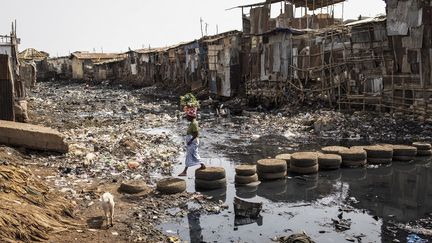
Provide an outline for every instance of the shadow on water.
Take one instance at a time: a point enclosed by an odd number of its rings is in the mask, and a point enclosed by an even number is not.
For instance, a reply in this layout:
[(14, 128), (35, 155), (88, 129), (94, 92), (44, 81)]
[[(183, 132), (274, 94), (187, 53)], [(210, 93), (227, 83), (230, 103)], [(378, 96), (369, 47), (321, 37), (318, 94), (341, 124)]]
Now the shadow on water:
[[(192, 242), (206, 241), (231, 242), (269, 242), (271, 238), (304, 230), (318, 242), (345, 242), (347, 237), (352, 237), (364, 234), (363, 242), (388, 242), (383, 235), (388, 218), (402, 223), (426, 217), (432, 210), (432, 173), (430, 158), (423, 158), (411, 163), (394, 163), (390, 166), (374, 168), (347, 168), (331, 171), (323, 171), (315, 175), (303, 176), (289, 175), (285, 179), (260, 183), (254, 186), (234, 186), (234, 166), (243, 163), (253, 163), (260, 158), (273, 157), (279, 153), (318, 149), (317, 145), (308, 145), (304, 147), (290, 146), (292, 141), (278, 135), (263, 136), (256, 139), (241, 139), (232, 129), (213, 127), (202, 132), (205, 140), (201, 155), (209, 166), (223, 166), (227, 172), (227, 188), (202, 193), (228, 205), (229, 209), (217, 214), (199, 214), (191, 211), (186, 218), (178, 218), (174, 221), (163, 224), (159, 227), (166, 232), (174, 231), (184, 240)], [(254, 202), (264, 202), (260, 220), (248, 222), (240, 222), (234, 217), (233, 202), (235, 196)], [(335, 232), (331, 218), (337, 218), (340, 207), (346, 207), (347, 204), (353, 206), (353, 210), (344, 213), (344, 217), (352, 220), (351, 229), (341, 232)], [(193, 171), (189, 171), (187, 191), (195, 192)], [(183, 164), (179, 163), (174, 169), (174, 173), (181, 172)], [(184, 154), (178, 159), (183, 162)], [(401, 235), (398, 240), (405, 241)], [(224, 129), (225, 134), (219, 134)]]

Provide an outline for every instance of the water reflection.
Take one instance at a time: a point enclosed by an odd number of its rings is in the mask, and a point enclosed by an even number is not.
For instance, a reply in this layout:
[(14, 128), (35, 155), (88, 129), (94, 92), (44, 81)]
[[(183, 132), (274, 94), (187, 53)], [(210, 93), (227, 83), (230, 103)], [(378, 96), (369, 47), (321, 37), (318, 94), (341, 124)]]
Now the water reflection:
[(222, 188), (221, 188), (213, 190), (198, 190), (197, 188), (197, 191), (208, 197), (211, 197), (212, 202), (213, 201), (220, 202), (218, 201), (226, 202), (227, 198), (227, 191), (226, 187)]
[(263, 216), (261, 215), (259, 215), (256, 219), (240, 217), (235, 216), (234, 223), (235, 226), (240, 226), (249, 225), (255, 223), (259, 226), (262, 226), (263, 224)]
[(367, 169), (364, 167), (360, 167), (362, 168), (341, 168), (341, 180), (345, 182), (352, 182), (352, 184), (354, 184), (360, 181), (362, 181), (366, 180), (367, 176)]
[(430, 160), (426, 163), (424, 159), (417, 163), (394, 163), (390, 166), (384, 166), (376, 168), (344, 168), (334, 171), (323, 171), (316, 175), (289, 178), (280, 180), (263, 182), (256, 187), (236, 187), (236, 196), (247, 199), (257, 196), (267, 199), (274, 202), (286, 202), (290, 203), (305, 202), (312, 202), (325, 197), (335, 194), (341, 190), (337, 185), (347, 185), (349, 189), (349, 197), (353, 197), (360, 202), (352, 205), (360, 209), (367, 209), (374, 215), (385, 218), (393, 217), (398, 221), (403, 222), (424, 217), (432, 211), (432, 188), (429, 186), (432, 182), (432, 168), (429, 166)]
[(324, 171), (320, 171), (318, 175), (319, 176), (319, 180), (323, 180), (336, 181), (340, 180), (342, 175), (341, 170), (337, 169), (339, 170), (332, 170)]
[(247, 199), (253, 198), (257, 196), (258, 185), (254, 185), (248, 186), (250, 185), (246, 185), (244, 186), (237, 186), (235, 187), (236, 191), (236, 196), (240, 198)]
[[(289, 150), (285, 149), (288, 143), (285, 138), (262, 137), (253, 141), (243, 141), (239, 138), (219, 143), (222, 150), (204, 151), (204, 156), (208, 157), (210, 166), (223, 166), (227, 172), (227, 188), (214, 191), (204, 191), (203, 194), (225, 202), (231, 208), (218, 215), (204, 215), (188, 218), (190, 230), (201, 219), (202, 229), (196, 231), (204, 236), (204, 240), (209, 241), (227, 242), (231, 241), (262, 242), (277, 235), (285, 235), (287, 228), (297, 230), (307, 229), (318, 242), (343, 242), (346, 238), (344, 234), (331, 231), (321, 235), (319, 231), (329, 231), (329, 226), (324, 224), (332, 217), (337, 217), (339, 206), (348, 203), (361, 210), (349, 213), (349, 217), (354, 221), (350, 235), (367, 234), (364, 242), (385, 242), (385, 230), (386, 220), (376, 221), (372, 216), (376, 216), (388, 219), (391, 214), (396, 221), (403, 222), (424, 217), (426, 213), (432, 212), (432, 186), (432, 172), (430, 166), (430, 158), (420, 158), (414, 163), (394, 163), (390, 166), (374, 168), (344, 168), (332, 171), (320, 171), (317, 175), (299, 176), (289, 174), (287, 178), (280, 180), (263, 182), (257, 186), (247, 187), (238, 187), (234, 185), (234, 170), (235, 164), (250, 163), (265, 157), (270, 157)], [(264, 202), (263, 222), (242, 222), (235, 219), (233, 208), (233, 199), (236, 195), (241, 198), (251, 201)], [(193, 191), (193, 178), (189, 178), (188, 183), (188, 191)], [(192, 237), (193, 232), (182, 231), (183, 238)], [(219, 155), (216, 151), (222, 151), (224, 155)], [(181, 225), (187, 225), (185, 218)], [(353, 197), (359, 202), (352, 200), (346, 200)], [(236, 229), (235, 225), (243, 225)]]
[(200, 213), (196, 211), (189, 211), (187, 215), (187, 219), (189, 227), (189, 231), (190, 241), (192, 243), (198, 243), (203, 242), (202, 227), (201, 229), (200, 220)]
[(382, 167), (375, 169), (368, 169), (368, 174), (367, 179), (358, 183), (350, 183), (350, 196), (356, 197), (360, 202), (354, 206), (360, 208), (364, 208), (370, 210), (374, 214), (380, 217), (386, 218), (393, 217), (400, 222), (404, 222), (424, 217), (432, 211), (432, 188), (429, 186), (432, 182), (432, 171), (431, 167), (420, 164), (412, 164), (394, 163), (389, 167)]
[(282, 201), (286, 199), (287, 184), (287, 179), (278, 179), (280, 180), (268, 181), (264, 181), (258, 186), (257, 195), (261, 197), (263, 197), (272, 201)]

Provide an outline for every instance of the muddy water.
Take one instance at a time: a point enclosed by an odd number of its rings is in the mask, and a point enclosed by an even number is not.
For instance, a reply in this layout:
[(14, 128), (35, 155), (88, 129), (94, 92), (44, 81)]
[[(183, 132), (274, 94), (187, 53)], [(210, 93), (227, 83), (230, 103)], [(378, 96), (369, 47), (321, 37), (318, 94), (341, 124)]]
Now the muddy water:
[[(208, 165), (225, 167), (227, 174), (227, 188), (202, 193), (222, 201), (230, 207), (219, 214), (200, 214), (193, 211), (194, 205), (189, 205), (191, 211), (187, 216), (159, 226), (165, 233), (179, 236), (183, 240), (191, 242), (270, 242), (272, 238), (305, 230), (316, 242), (347, 242), (347, 238), (369, 242), (390, 242), (394, 239), (399, 239), (402, 243), (407, 235), (400, 231), (396, 236), (389, 236), (386, 230), (389, 220), (402, 223), (426, 217), (432, 210), (432, 171), (430, 159), (422, 159), (409, 164), (394, 163), (388, 167), (349, 169), (327, 172), (321, 172), (317, 175), (300, 177), (289, 175), (286, 179), (269, 182), (263, 182), (257, 186), (247, 187), (235, 187), (234, 182), (234, 166), (243, 163), (253, 163), (260, 158), (273, 157), (280, 153), (319, 149), (318, 143), (309, 143), (298, 137), (290, 137), (283, 134), (257, 135), (241, 132), (236, 124), (242, 123), (242, 119), (228, 120), (201, 119), (203, 127), (201, 141), (201, 155)], [(233, 199), (236, 196), (250, 201), (263, 202), (263, 210), (259, 219), (253, 222), (236, 221), (233, 210)], [(352, 220), (351, 229), (338, 233), (332, 224), (332, 219), (337, 219), (341, 209), (346, 210), (341, 217)], [(187, 176), (188, 191), (194, 192), (193, 169), (190, 169)], [(161, 129), (160, 131), (172, 133), (177, 141), (181, 141), (181, 129)], [(179, 158), (173, 173), (177, 174), (183, 169), (184, 153)], [(321, 141), (325, 143), (339, 144), (343, 143), (362, 144), (362, 141)], [(181, 123), (179, 128), (186, 127), (187, 123)]]

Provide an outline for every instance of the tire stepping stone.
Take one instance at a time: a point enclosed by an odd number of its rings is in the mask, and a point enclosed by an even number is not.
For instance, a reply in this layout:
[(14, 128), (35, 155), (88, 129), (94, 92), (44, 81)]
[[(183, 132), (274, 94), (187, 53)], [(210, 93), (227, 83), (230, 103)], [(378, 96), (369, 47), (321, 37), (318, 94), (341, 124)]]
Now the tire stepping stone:
[(235, 168), (236, 173), (235, 178), (235, 184), (240, 185), (245, 185), (256, 182), (259, 180), (257, 173), (256, 165), (240, 165)]
[(291, 154), (280, 154), (276, 156), (275, 159), (285, 160), (287, 164), (287, 169), (289, 169), (290, 168)]
[(339, 153), (342, 159), (342, 165), (346, 167), (358, 167), (363, 166), (368, 163), (367, 162), (367, 154), (365, 150), (364, 149), (356, 148), (352, 148), (344, 150), (343, 150)]
[(164, 194), (174, 194), (184, 192), (186, 189), (186, 181), (182, 179), (178, 178), (166, 178), (159, 181), (158, 181), (156, 186), (156, 190)]
[(412, 145), (412, 146), (417, 148), (417, 156), (432, 156), (432, 147), (430, 143), (416, 142), (415, 141)]
[(121, 193), (132, 194), (136, 194), (149, 190), (148, 186), (143, 182), (137, 181), (125, 181), (127, 182), (122, 182), (118, 189), (119, 192)]
[(224, 168), (222, 167), (207, 167), (204, 169), (199, 169), (195, 171), (195, 184), (196, 188), (206, 190), (212, 190), (226, 187), (226, 173)]
[(332, 170), (339, 169), (342, 163), (342, 158), (340, 155), (332, 154), (319, 154), (318, 157), (319, 170)]
[(406, 162), (414, 160), (416, 155), (417, 155), (417, 148), (413, 146), (403, 145), (393, 145), (393, 160), (395, 161), (399, 161)]
[(326, 154), (339, 154), (340, 151), (348, 149), (347, 147), (339, 146), (329, 146), (321, 148), (321, 151)]
[(283, 178), (286, 176), (287, 168), (287, 163), (285, 160), (279, 159), (262, 159), (257, 161), (257, 169), (258, 175), (261, 180), (274, 180)]
[(318, 160), (318, 153), (314, 152), (300, 152), (292, 154), (291, 159), (291, 166), (290, 170), (295, 173), (302, 174), (310, 174), (317, 173), (319, 169)]
[(383, 145), (373, 145), (371, 146), (365, 146), (363, 147), (366, 152), (367, 156), (367, 161), (369, 164), (373, 164), (377, 165), (382, 164), (389, 164), (392, 162), (393, 158), (393, 146)]

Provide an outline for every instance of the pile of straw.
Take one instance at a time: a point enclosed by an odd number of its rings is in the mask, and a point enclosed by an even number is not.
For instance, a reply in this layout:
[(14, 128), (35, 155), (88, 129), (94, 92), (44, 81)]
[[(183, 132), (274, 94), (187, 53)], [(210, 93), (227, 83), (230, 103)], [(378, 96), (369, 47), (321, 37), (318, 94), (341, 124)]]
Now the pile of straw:
[(73, 205), (63, 197), (49, 190), (48, 186), (41, 181), (27, 169), (23, 167), (7, 164), (0, 164), (0, 238), (2, 242), (31, 241), (41, 241), (49, 239), (49, 234), (61, 232), (77, 226), (73, 218)]

